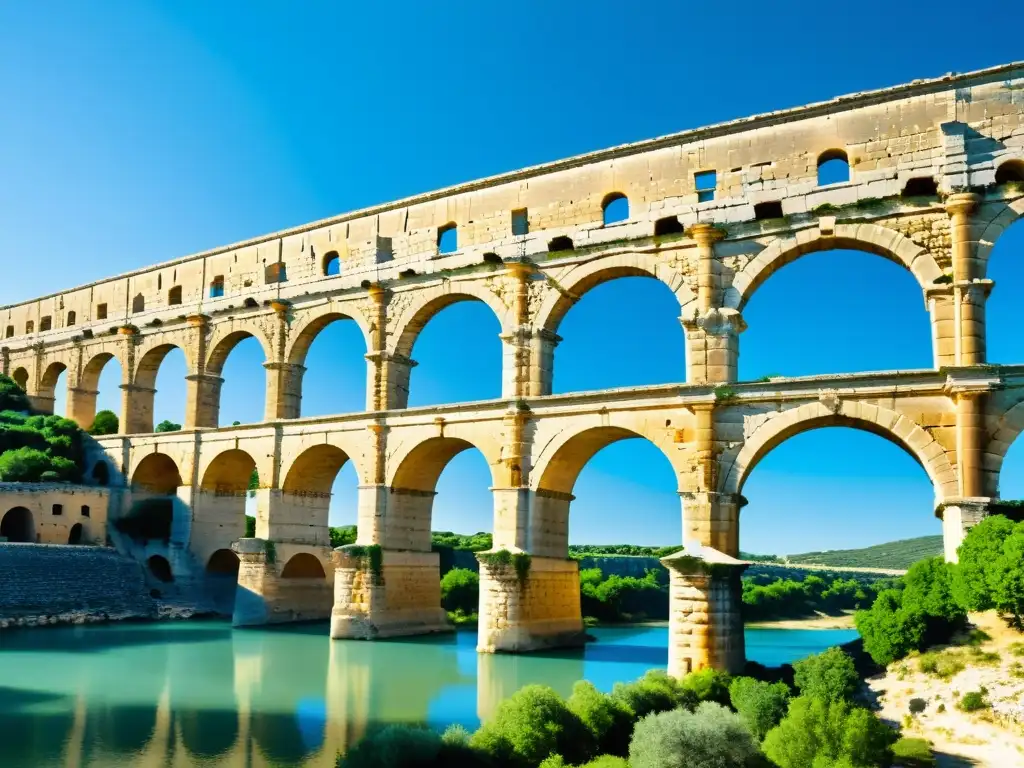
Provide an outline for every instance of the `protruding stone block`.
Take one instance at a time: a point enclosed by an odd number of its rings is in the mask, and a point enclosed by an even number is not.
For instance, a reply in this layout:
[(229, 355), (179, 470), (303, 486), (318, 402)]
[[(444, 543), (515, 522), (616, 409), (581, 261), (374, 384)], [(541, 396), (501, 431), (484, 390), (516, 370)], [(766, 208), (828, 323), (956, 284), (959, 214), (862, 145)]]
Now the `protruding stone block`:
[(944, 555), (946, 562), (953, 563), (958, 562), (958, 549), (971, 528), (988, 516), (992, 498), (950, 498), (938, 508), (937, 514), (943, 522)]

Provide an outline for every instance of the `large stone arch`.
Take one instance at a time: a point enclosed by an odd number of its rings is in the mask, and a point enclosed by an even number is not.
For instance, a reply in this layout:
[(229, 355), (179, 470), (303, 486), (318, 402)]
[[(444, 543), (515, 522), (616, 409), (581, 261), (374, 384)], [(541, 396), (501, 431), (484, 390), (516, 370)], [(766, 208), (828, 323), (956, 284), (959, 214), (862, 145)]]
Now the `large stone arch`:
[(447, 280), (435, 286), (397, 295), (392, 299), (389, 311), (396, 312), (393, 323), (389, 320), (388, 346), (390, 352), (411, 359), (414, 345), (420, 334), (432, 318), (445, 308), (463, 301), (480, 301), (490, 308), (498, 321), (500, 334), (508, 333), (510, 326), (509, 309), (497, 295), (479, 282), (466, 281), (454, 284)]
[(535, 325), (554, 333), (569, 310), (586, 292), (604, 283), (623, 277), (649, 277), (660, 281), (672, 291), (680, 304), (680, 317), (688, 315), (688, 306), (697, 300), (681, 272), (665, 262), (664, 258), (654, 253), (633, 251), (610, 258), (606, 257), (585, 262), (571, 268), (555, 282), (543, 289), (541, 302), (535, 317)]
[(979, 262), (984, 265), (987, 274), (989, 259), (993, 248), (1000, 237), (1008, 229), (1019, 219), (1024, 216), (1024, 195), (1006, 204), (989, 220), (983, 224), (978, 238), (977, 255)]
[(335, 307), (331, 305), (304, 312), (290, 327), (288, 346), (286, 350), (286, 359), (290, 364), (304, 366), (310, 347), (320, 333), (329, 325), (337, 321), (351, 320), (359, 327), (364, 343), (366, 352), (372, 352), (372, 332), (361, 312), (352, 307)]
[(12, 369), (11, 377), (19, 387), (27, 392), (29, 387), (29, 381), (30, 377), (29, 372), (24, 366), (19, 366)]
[(641, 439), (655, 446), (664, 457), (676, 476), (677, 492), (681, 487), (681, 469), (676, 463), (666, 445), (644, 433), (647, 429), (606, 424), (561, 433), (541, 450), (533, 475), (534, 497), (530, 512), (529, 549), (533, 554), (546, 557), (563, 558), (568, 556), (570, 504), (575, 498), (573, 491), (577, 480), (584, 467), (603, 449), (622, 440)]
[(330, 443), (322, 443), (310, 447), (301, 452), (287, 465), (282, 467), (282, 491), (295, 494), (309, 493), (330, 495), (333, 485), (338, 473), (347, 462), (352, 461), (361, 484), (366, 481), (358, 465), (353, 459), (352, 455), (340, 447)]
[(271, 348), (267, 340), (257, 327), (250, 328), (233, 328), (215, 329), (208, 345), (209, 352), (205, 364), (205, 373), (216, 376), (221, 376), (226, 361), (235, 348), (243, 341), (249, 338), (255, 338), (260, 345), (266, 360), (271, 360)]
[(984, 466), (988, 479), (989, 493), (996, 495), (1000, 485), (1000, 479), (1003, 466), (1007, 454), (1013, 444), (1024, 431), (1024, 400), (1008, 405), (1001, 415), (991, 421), (988, 430), (988, 438), (984, 460)]
[(17, 506), (6, 511), (0, 518), (0, 536), (5, 537), (9, 542), (28, 543), (35, 543), (37, 539), (34, 517), (32, 513), (27, 507)]
[(133, 487), (147, 491), (151, 493), (163, 495), (173, 495), (183, 483), (183, 478), (177, 464), (168, 454), (155, 452), (141, 457), (130, 473), (130, 482)]
[(252, 471), (257, 468), (257, 463), (249, 453), (239, 448), (230, 448), (217, 453), (201, 463), (199, 476), (201, 489), (206, 492), (228, 495), (244, 495), (248, 488)]
[(923, 290), (929, 289), (943, 272), (929, 252), (899, 232), (879, 225), (866, 223), (836, 224), (833, 235), (824, 235), (818, 230), (804, 230), (778, 237), (733, 276), (732, 284), (724, 293), (724, 306), (741, 311), (759, 286), (784, 266), (807, 254), (829, 250), (846, 249), (871, 253), (903, 266), (911, 272)]
[(98, 391), (99, 385), (99, 380), (106, 365), (112, 360), (116, 360), (123, 373), (123, 361), (114, 353), (107, 351), (101, 351), (93, 354), (87, 358), (87, 362), (83, 366), (79, 384), (79, 388), (92, 392)]
[(186, 367), (188, 371), (194, 370), (192, 363), (192, 354), (187, 344), (179, 344), (171, 342), (163, 342), (148, 347), (143, 350), (139, 350), (134, 378), (134, 384), (138, 387), (149, 390), (156, 390), (156, 381), (159, 369), (168, 355), (175, 349), (180, 349), (184, 354), (186, 361)]
[[(53, 411), (53, 401), (55, 400), (57, 383), (61, 374), (68, 372), (68, 367), (64, 362), (58, 361), (53, 361), (48, 364), (42, 374), (39, 384), (37, 396), (48, 401), (46, 404), (49, 410)], [(66, 378), (65, 387), (69, 383)]]
[(786, 440), (801, 433), (824, 427), (850, 427), (875, 434), (902, 448), (923, 468), (933, 485), (936, 505), (959, 494), (957, 476), (944, 448), (926, 431), (908, 416), (879, 406), (844, 400), (836, 410), (820, 402), (808, 403), (777, 414), (767, 419), (750, 434), (738, 450), (725, 452), (720, 459), (719, 491), (728, 494), (740, 494), (749, 474), (761, 459)]

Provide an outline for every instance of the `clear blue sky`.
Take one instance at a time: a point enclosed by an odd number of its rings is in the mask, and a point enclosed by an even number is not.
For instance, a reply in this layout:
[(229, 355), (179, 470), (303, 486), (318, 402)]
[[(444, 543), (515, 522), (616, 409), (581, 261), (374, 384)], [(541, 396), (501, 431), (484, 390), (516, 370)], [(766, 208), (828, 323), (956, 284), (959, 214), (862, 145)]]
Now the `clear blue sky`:
[[(1003, 63), (1024, 56), (1016, 36), (997, 32), (1024, 24), (1024, 8), (1015, 0), (988, 3), (981, 28), (962, 3), (890, 4), (879, 17), (850, 16), (818, 3), (610, 3), (367, 3), (167, 2), (57, 2), (0, 4), (0, 253), (9, 279), (0, 282), (0, 303), (10, 303), (200, 250), (401, 196), (594, 149), (872, 88)], [(918, 287), (907, 272), (868, 254), (831, 252), (802, 259), (767, 281), (747, 307), (740, 376), (926, 367), (931, 363), (928, 319)], [(903, 451), (872, 435), (837, 429), (804, 434), (785, 443), (756, 467), (745, 489), (741, 546), (748, 551), (783, 552), (856, 546), (939, 531), (927, 476)], [(602, 286), (587, 295), (566, 317), (556, 358), (557, 391), (682, 380), (684, 368), (678, 309), (667, 287), (632, 277)], [(670, 543), (680, 539), (679, 503), (669, 465), (651, 445), (637, 439), (610, 447), (593, 459), (578, 481), (570, 526), (573, 542)], [(500, 392), (498, 324), (481, 305), (461, 304), (443, 311), (428, 327), (414, 349), (412, 405), (498, 396)], [(318, 337), (307, 362), (304, 413), (333, 413), (363, 408), (363, 342), (354, 328), (339, 322)], [(1024, 225), (1017, 225), (997, 247), (991, 273), (998, 285), (990, 303), (990, 358), (997, 362), (1024, 361), (1020, 327)], [(481, 455), (469, 451), (454, 460), (440, 480), (433, 527), (467, 532), (490, 529), (489, 477)], [(239, 347), (226, 364), (222, 422), (259, 420), (262, 413), (260, 350), (252, 340)], [(158, 374), (157, 417), (182, 421), (184, 360), (176, 352)], [(346, 468), (336, 484), (332, 523), (355, 522), (355, 476)], [(1024, 449), (1015, 446), (1003, 475), (1003, 496), (1024, 496)], [(119, 372), (111, 365), (101, 380), (101, 406), (116, 407)], [(449, 375), (462, 351), (470, 355), (474, 376)], [(829, 287), (841, 269), (843, 291)]]

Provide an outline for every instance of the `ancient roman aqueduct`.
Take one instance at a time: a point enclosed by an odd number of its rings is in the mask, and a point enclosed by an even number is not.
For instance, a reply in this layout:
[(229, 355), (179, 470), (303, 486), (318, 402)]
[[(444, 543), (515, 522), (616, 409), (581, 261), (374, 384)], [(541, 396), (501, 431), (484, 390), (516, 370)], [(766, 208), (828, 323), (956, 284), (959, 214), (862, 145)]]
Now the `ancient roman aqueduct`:
[[(892, 440), (920, 462), (933, 484), (948, 556), (998, 493), (998, 475), (1007, 448), (1024, 426), (1024, 365), (991, 364), (986, 358), (987, 259), (995, 241), (1024, 211), (1024, 63), (864, 93), (584, 155), (375, 207), (167, 263), (0, 310), (2, 370), (24, 385), (39, 409), (52, 409), (56, 377), (67, 371), (69, 416), (88, 426), (94, 416), (99, 372), (114, 357), (123, 369), (121, 435), (101, 438), (100, 474), (111, 473), (110, 516), (119, 516), (142, 497), (173, 497), (175, 508), (168, 558), (175, 575), (183, 579), (233, 550), (241, 560), (234, 620), (240, 625), (332, 616), (331, 637), (380, 637), (443, 630), (447, 619), (439, 606), (438, 557), (430, 548), (431, 509), (437, 480), (450, 458), (473, 445), (486, 457), (492, 475), (494, 549), (531, 555), (527, 568), (482, 556), (479, 650), (518, 651), (578, 641), (581, 627), (577, 564), (566, 557), (573, 482), (592, 455), (614, 441), (641, 436), (660, 448), (677, 474), (687, 554), (666, 559), (672, 575), (671, 672), (707, 665), (734, 667), (744, 658), (738, 610), (738, 531), (744, 479), (763, 456), (796, 433), (829, 425), (857, 427)], [(769, 275), (804, 254), (838, 248), (865, 250), (904, 266), (917, 279), (932, 323), (933, 369), (737, 382), (736, 374), (745, 303)], [(687, 347), (687, 381), (679, 384), (551, 396), (551, 375), (559, 323), (578, 298), (600, 283), (624, 276), (648, 276), (666, 283), (678, 298)], [(435, 313), (457, 301), (483, 301), (501, 321), (503, 352), (502, 398), (465, 405), (406, 408), (416, 337)], [(367, 412), (319, 418), (301, 418), (303, 362), (314, 337), (339, 318), (356, 322), (367, 341)], [(222, 367), (235, 344), (256, 337), (266, 353), (266, 422), (223, 428), (218, 422)], [(181, 433), (153, 434), (154, 384), (161, 361), (176, 346), (187, 359), (187, 423)], [(337, 471), (350, 460), (359, 475), (358, 549), (331, 551), (327, 528), (329, 493)], [(256, 538), (243, 538), (245, 489), (254, 466), (260, 475)], [(846, 181), (819, 183), (819, 165), (836, 160), (849, 167)], [(606, 215), (613, 204), (629, 212), (615, 223)]]

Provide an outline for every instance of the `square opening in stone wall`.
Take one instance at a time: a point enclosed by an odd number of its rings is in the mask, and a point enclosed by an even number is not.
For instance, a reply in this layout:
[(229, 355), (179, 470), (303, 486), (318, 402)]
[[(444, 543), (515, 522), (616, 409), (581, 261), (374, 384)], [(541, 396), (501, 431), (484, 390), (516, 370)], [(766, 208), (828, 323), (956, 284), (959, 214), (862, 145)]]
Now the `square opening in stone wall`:
[(63, 504), (52, 504), (52, 515), (58, 516), (63, 514)]
[(901, 193), (901, 197), (907, 198), (912, 197), (938, 197), (938, 186), (936, 180), (932, 177), (914, 177), (907, 181)]
[(520, 236), (528, 234), (529, 230), (528, 211), (525, 207), (521, 209), (516, 209), (511, 212), (511, 222), (512, 234), (515, 236)]
[(765, 202), (754, 204), (755, 218), (758, 220), (778, 219), (783, 217), (782, 203), (778, 201)]
[(90, 507), (87, 505), (81, 505), (81, 517), (91, 517), (91, 512)]
[(101, 320), (107, 319), (108, 315), (108, 308), (106, 303), (102, 303), (97, 305), (96, 314), (96, 319)]
[(717, 183), (717, 172), (713, 170), (694, 173), (695, 188), (697, 192), (698, 202), (707, 202), (713, 200)]
[(670, 216), (657, 219), (654, 226), (654, 236), (656, 237), (674, 234), (680, 234), (684, 232), (684, 228), (677, 216)]

